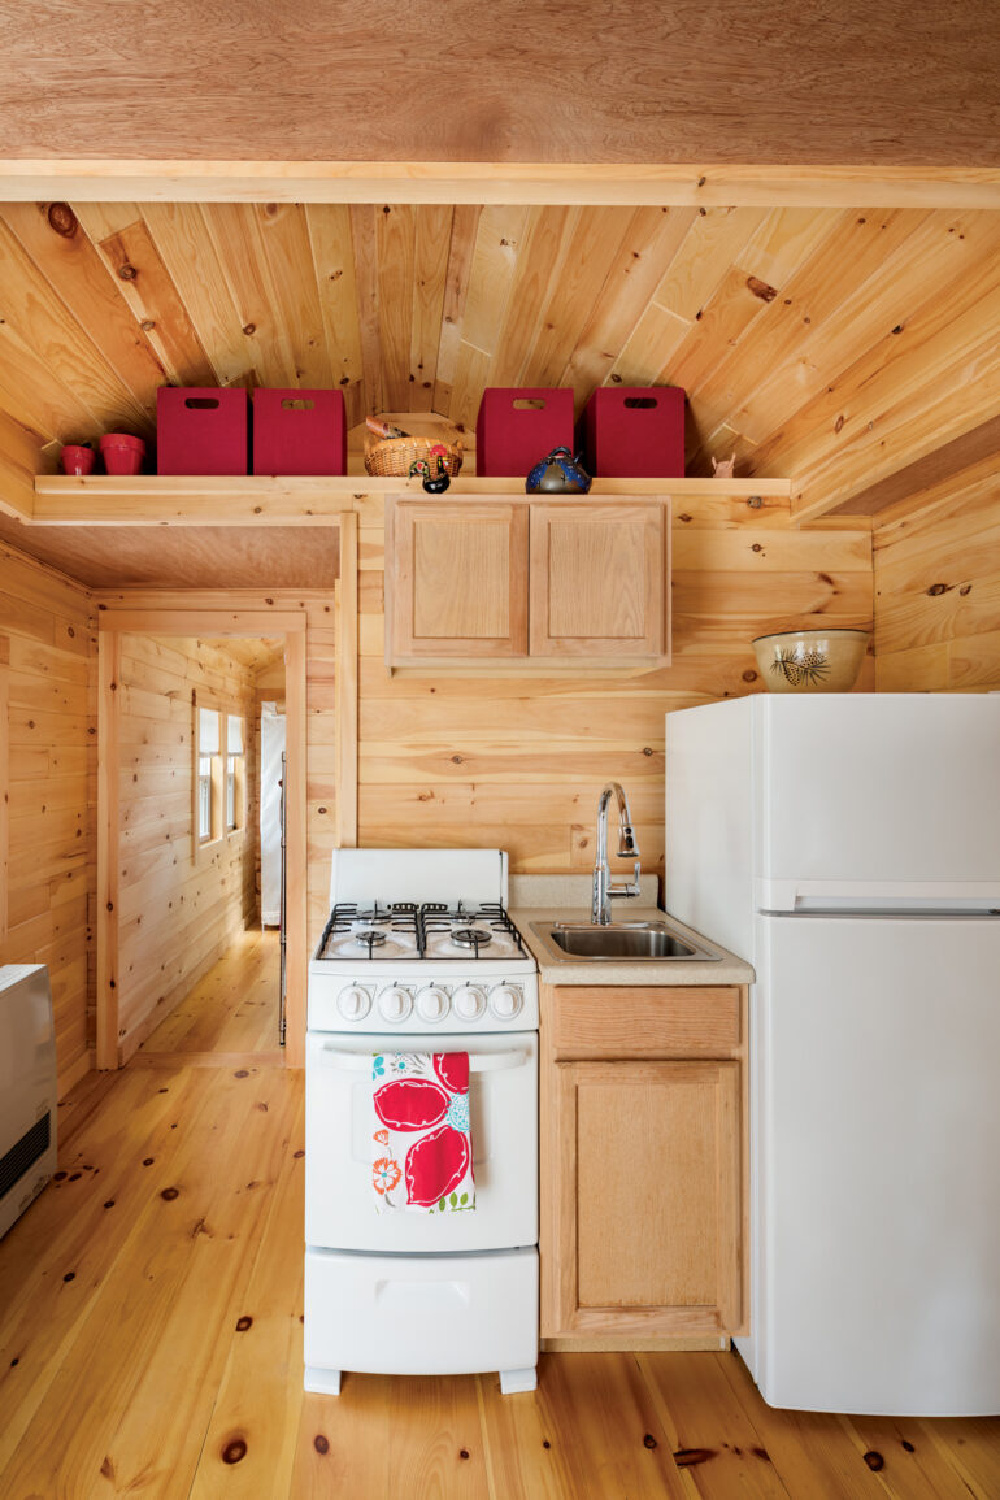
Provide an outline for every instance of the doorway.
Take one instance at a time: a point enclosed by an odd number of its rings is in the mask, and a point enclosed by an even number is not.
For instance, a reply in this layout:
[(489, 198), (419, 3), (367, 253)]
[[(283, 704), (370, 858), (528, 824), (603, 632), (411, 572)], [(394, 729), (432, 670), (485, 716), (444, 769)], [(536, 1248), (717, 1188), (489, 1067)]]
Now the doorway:
[[(98, 938), (97, 1030), (99, 1067), (118, 1067), (142, 1048), (144, 1053), (266, 1054), (278, 1060), (282, 938), (287, 938), (286, 1009), (293, 1051), (303, 1023), (305, 966), (305, 622), (303, 614), (128, 609), (101, 614), (99, 643)], [(273, 928), (261, 923), (261, 705), (264, 701), (283, 708), (288, 733), (285, 784), (287, 880), (280, 922)]]

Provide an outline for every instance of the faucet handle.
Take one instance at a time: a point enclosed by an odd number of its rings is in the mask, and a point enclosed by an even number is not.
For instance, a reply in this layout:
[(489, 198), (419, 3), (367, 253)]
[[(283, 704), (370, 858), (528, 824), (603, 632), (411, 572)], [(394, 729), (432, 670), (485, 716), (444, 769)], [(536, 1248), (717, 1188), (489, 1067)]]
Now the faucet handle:
[(631, 881), (620, 885), (610, 885), (609, 892), (611, 896), (629, 898), (638, 896), (640, 892), (640, 884), (641, 876), (640, 861), (636, 858), (634, 866), (633, 877)]

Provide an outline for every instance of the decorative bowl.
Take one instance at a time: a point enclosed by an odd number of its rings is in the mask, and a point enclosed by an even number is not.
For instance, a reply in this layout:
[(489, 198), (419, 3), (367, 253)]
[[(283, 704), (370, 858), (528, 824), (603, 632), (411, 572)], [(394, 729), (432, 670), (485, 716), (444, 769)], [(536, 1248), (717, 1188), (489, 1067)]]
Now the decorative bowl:
[(868, 646), (869, 632), (861, 629), (814, 629), (762, 635), (753, 641), (759, 671), (769, 691), (788, 693), (846, 692), (853, 688)]

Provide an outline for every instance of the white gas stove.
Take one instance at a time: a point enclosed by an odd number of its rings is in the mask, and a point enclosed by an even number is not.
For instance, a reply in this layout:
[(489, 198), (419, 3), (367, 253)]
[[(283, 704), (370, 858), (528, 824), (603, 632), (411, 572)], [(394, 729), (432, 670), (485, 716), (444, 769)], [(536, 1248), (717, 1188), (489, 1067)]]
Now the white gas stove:
[[(503, 1391), (533, 1388), (538, 1344), (537, 1166), (537, 975), (535, 962), (507, 914), (507, 857), (498, 850), (338, 850), (332, 855), (331, 913), (309, 970), (306, 1072), (306, 1266), (305, 1351), (306, 1389), (339, 1392), (342, 1369), (386, 1373), (458, 1373), (498, 1369)], [(450, 1214), (378, 1213), (372, 1185), (372, 1067), (374, 1055), (468, 1052), (475, 1210)]]

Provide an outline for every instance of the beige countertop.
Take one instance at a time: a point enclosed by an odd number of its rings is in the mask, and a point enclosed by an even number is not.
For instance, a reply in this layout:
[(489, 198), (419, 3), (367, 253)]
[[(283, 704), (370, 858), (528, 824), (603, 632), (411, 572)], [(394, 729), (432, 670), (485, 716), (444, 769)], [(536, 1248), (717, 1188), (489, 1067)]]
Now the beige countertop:
[(753, 966), (655, 906), (656, 876), (643, 876), (640, 896), (633, 901), (620, 900), (613, 903), (613, 921), (623, 923), (666, 919), (682, 937), (688, 936), (696, 945), (717, 956), (714, 960), (591, 959), (566, 956), (556, 959), (532, 928), (557, 922), (590, 926), (590, 877), (515, 876), (511, 878), (510, 914), (537, 962), (541, 979), (548, 984), (640, 986), (750, 984), (754, 979)]

